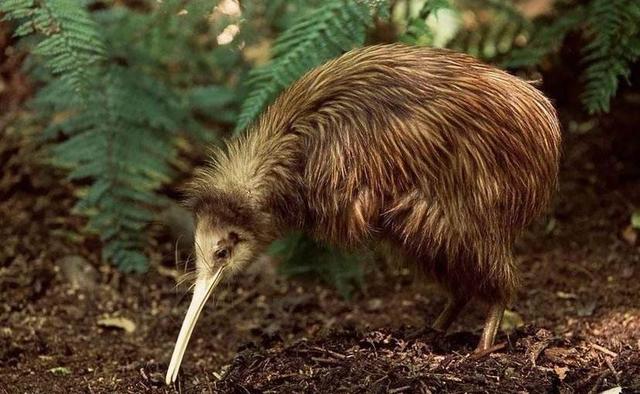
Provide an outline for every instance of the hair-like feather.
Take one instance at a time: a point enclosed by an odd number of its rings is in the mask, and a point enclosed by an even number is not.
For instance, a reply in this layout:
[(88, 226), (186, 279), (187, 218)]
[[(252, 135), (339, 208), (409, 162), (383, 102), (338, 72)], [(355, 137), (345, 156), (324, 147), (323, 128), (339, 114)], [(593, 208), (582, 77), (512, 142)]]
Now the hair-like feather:
[(393, 44), (358, 48), (307, 73), (285, 91), (244, 135), (230, 141), (225, 152), (219, 151), (210, 166), (199, 171), (192, 189), (194, 211), (215, 213), (217, 219), (252, 230), (265, 244), (288, 229), (302, 229), (318, 239), (342, 247), (366, 244), (376, 238), (394, 243), (424, 271), (460, 298), (477, 296), (489, 302), (509, 299), (517, 282), (511, 247), (517, 233), (545, 209), (556, 187), (561, 136), (554, 107), (534, 86), (467, 55), (447, 50)]

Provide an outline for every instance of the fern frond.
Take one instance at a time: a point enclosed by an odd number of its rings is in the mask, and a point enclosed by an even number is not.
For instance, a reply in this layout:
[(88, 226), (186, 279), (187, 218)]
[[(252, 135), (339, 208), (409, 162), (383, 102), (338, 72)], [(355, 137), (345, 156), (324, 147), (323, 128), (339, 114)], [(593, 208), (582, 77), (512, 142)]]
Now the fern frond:
[(616, 94), (620, 78), (629, 79), (631, 64), (640, 58), (640, 3), (636, 0), (593, 0), (589, 5), (586, 19), (588, 36), (590, 41), (583, 49), (583, 60), (587, 65), (583, 75), (585, 87), (581, 99), (589, 113), (608, 112), (611, 98)]
[(45, 66), (76, 94), (77, 102), (81, 103), (83, 97), (87, 94), (96, 75), (97, 70), (95, 66), (105, 59), (105, 47), (97, 28), (89, 14), (77, 0), (50, 0), (46, 1), (24, 0), (6, 0), (0, 4), (0, 11), (6, 14), (5, 19), (16, 20), (20, 23), (15, 32), (16, 37), (35, 33), (44, 37), (32, 52), (45, 58)]
[(583, 21), (584, 17), (584, 8), (577, 7), (560, 16), (551, 23), (545, 20), (538, 21), (534, 29), (534, 33), (525, 47), (514, 49), (501, 65), (505, 67), (512, 68), (532, 66), (539, 64), (545, 56), (558, 50), (561, 46), (565, 37), (569, 32), (577, 29)]
[(89, 217), (88, 227), (100, 235), (105, 244), (103, 251), (104, 257), (126, 271), (143, 271), (146, 267), (146, 258), (140, 253), (146, 240), (141, 230), (154, 218), (152, 208), (159, 205), (160, 197), (154, 193), (160, 185), (170, 180), (172, 171), (167, 159), (175, 156), (174, 132), (179, 129), (180, 109), (178, 100), (157, 81), (136, 72), (117, 66), (111, 66), (106, 70), (97, 87), (88, 97), (87, 109), (74, 114), (57, 126), (72, 137), (52, 149), (54, 164), (71, 169), (69, 179), (92, 179), (92, 184), (82, 194), (75, 208), (77, 212), (85, 214)]
[[(197, 71), (213, 69), (208, 51), (197, 50), (208, 44), (195, 43), (193, 32), (213, 7), (209, 2), (199, 1), (188, 4), (188, 17), (176, 16), (184, 1), (170, 0), (157, 4), (153, 12), (141, 14), (117, 5), (91, 15), (85, 8), (87, 0), (0, 0), (0, 10), (10, 19), (18, 22), (17, 35), (35, 34), (39, 40), (33, 52), (50, 73), (42, 73), (43, 68), (37, 66), (38, 75), (45, 84), (31, 103), (40, 114), (47, 114), (55, 119), (42, 135), (50, 140), (65, 139), (51, 148), (53, 164), (69, 170), (68, 178), (89, 184), (79, 194), (75, 210), (89, 217), (88, 227), (104, 240), (103, 257), (126, 271), (143, 271), (147, 265), (146, 257), (141, 252), (146, 241), (143, 230), (153, 217), (155, 208), (163, 204), (165, 198), (156, 193), (159, 186), (171, 180), (178, 142), (177, 133), (186, 130), (200, 138), (205, 134), (193, 114), (193, 110), (210, 111), (231, 103), (236, 96), (221, 88), (194, 89), (194, 79), (211, 73)], [(126, 59), (127, 67), (108, 64), (106, 52), (110, 58)], [(91, 19), (94, 15), (105, 25), (101, 28)], [(175, 72), (176, 67), (185, 72)]]
[(349, 298), (357, 288), (363, 286), (364, 272), (362, 263), (363, 257), (367, 258), (366, 253), (355, 254), (329, 248), (318, 243), (299, 233), (295, 233), (273, 243), (267, 253), (280, 257), (281, 261), (277, 270), (282, 274), (289, 277), (305, 277), (319, 278), (323, 281), (335, 287), (338, 292), (345, 298)]
[(361, 1), (330, 0), (318, 9), (301, 19), (282, 34), (275, 42), (272, 49), (273, 60), (269, 64), (251, 71), (247, 83), (250, 93), (243, 104), (234, 133), (239, 133), (255, 120), (269, 102), (286, 87), (310, 69), (324, 62), (364, 43), (367, 29), (372, 25), (374, 12), (379, 7), (384, 6), (385, 2), (368, 3)]
[(636, 0), (591, 0), (585, 5), (565, 11), (554, 22), (539, 21), (536, 32), (527, 46), (513, 51), (503, 65), (507, 67), (533, 66), (541, 62), (543, 57), (557, 50), (561, 45), (567, 33), (571, 31), (585, 31), (588, 43), (582, 48), (582, 59), (585, 69), (581, 77), (584, 84), (584, 90), (580, 99), (589, 113), (608, 112), (610, 107), (610, 100), (617, 92), (620, 78), (629, 78), (631, 65), (640, 58), (640, 3)]

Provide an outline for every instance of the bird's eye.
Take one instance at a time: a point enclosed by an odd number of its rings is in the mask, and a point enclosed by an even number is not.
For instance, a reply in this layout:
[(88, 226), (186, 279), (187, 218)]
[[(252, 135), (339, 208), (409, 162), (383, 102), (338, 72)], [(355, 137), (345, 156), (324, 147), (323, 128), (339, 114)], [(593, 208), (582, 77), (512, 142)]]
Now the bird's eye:
[(229, 256), (229, 252), (227, 248), (223, 248), (216, 251), (214, 254), (217, 259), (224, 259), (228, 257)]

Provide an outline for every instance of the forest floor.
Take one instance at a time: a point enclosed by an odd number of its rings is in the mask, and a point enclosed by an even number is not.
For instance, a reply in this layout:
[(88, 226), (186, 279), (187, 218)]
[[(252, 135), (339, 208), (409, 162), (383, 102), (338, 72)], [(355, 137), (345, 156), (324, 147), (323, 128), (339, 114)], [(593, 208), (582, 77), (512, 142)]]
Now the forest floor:
[(550, 216), (532, 226), (515, 246), (524, 281), (498, 340), (499, 349), (477, 360), (469, 357), (481, 329), (482, 306), (472, 304), (444, 339), (428, 331), (414, 338), (411, 333), (431, 322), (443, 306), (444, 297), (426, 286), (417, 285), (407, 272), (369, 266), (364, 288), (346, 301), (331, 288), (314, 281), (286, 280), (275, 272), (274, 263), (265, 259), (220, 291), (216, 304), (208, 303), (193, 334), (176, 387), (165, 387), (163, 377), (190, 296), (184, 288), (177, 288), (173, 241), (157, 228), (153, 228), (155, 244), (150, 247), (153, 265), (145, 275), (125, 275), (99, 261), (100, 244), (95, 237), (82, 236), (83, 220), (69, 214), (75, 189), (60, 174), (38, 163), (32, 143), (8, 130), (1, 139), (0, 219), (0, 393), (143, 392), (391, 392), (597, 392), (616, 387), (640, 393), (640, 255), (635, 232), (627, 227), (633, 201), (640, 201), (636, 147), (624, 130), (639, 119), (611, 116), (591, 125), (566, 122), (566, 130), (593, 129), (583, 134), (567, 132), (559, 193)]
[[(58, 172), (40, 163), (37, 146), (8, 126), (0, 137), (0, 393), (223, 392), (325, 392), (402, 393), (425, 392), (573, 392), (596, 393), (619, 387), (628, 392), (640, 392), (640, 241), (636, 232), (628, 226), (630, 214), (640, 200), (637, 127), (640, 117), (637, 104), (594, 122), (576, 122), (569, 113), (562, 112), (566, 134), (560, 189), (550, 215), (532, 226), (517, 243), (516, 250), (522, 273), (522, 286), (506, 317), (495, 351), (478, 359), (469, 356), (480, 335), (483, 306), (472, 304), (445, 338), (427, 330), (416, 337), (413, 332), (430, 324), (443, 306), (444, 297), (429, 287), (415, 282), (409, 272), (383, 267), (368, 267), (364, 287), (349, 300), (342, 299), (335, 290), (316, 281), (286, 280), (275, 272), (275, 262), (265, 259), (219, 291), (216, 303), (208, 302), (195, 330), (175, 386), (164, 386), (164, 375), (190, 295), (175, 283), (182, 270), (175, 265), (173, 240), (158, 226), (152, 227), (151, 268), (145, 275), (125, 275), (100, 261), (100, 244), (95, 237), (82, 235), (83, 219), (70, 214), (76, 189)], [(0, 94), (0, 107), (7, 109), (0, 119), (2, 129), (20, 107)], [(3, 88), (11, 90), (13, 100), (25, 81), (4, 79)], [(29, 96), (28, 87), (19, 94)]]

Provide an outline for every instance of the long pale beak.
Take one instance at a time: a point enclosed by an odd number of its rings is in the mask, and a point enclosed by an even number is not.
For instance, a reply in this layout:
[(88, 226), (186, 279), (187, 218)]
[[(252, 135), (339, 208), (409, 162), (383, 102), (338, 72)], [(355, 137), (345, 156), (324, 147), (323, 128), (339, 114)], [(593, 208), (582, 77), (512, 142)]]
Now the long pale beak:
[(167, 372), (165, 381), (168, 386), (175, 382), (187, 345), (199, 316), (207, 300), (220, 280), (222, 272), (224, 267), (221, 267), (213, 276), (205, 278), (198, 278), (195, 284), (193, 297), (185, 317), (175, 345), (171, 360)]

